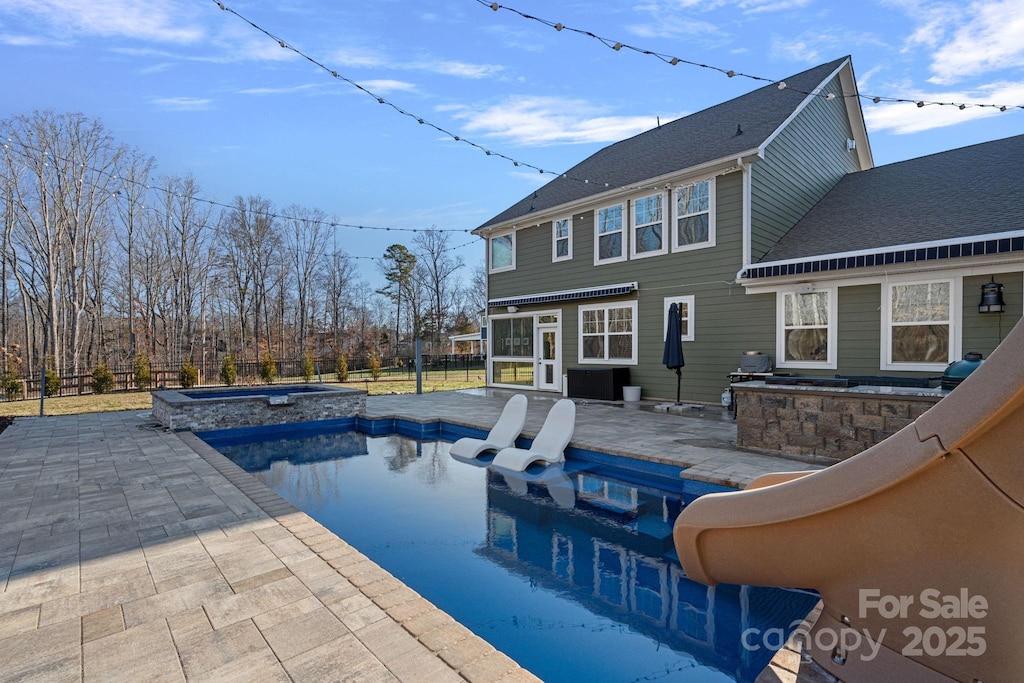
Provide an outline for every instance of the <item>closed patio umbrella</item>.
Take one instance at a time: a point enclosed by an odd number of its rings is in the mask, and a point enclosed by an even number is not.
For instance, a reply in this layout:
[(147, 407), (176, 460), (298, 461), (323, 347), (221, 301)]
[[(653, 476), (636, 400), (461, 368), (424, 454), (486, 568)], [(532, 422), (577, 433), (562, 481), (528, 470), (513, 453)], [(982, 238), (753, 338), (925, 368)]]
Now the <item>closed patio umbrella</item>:
[(685, 366), (681, 340), (681, 311), (678, 303), (672, 303), (669, 307), (666, 335), (663, 354), (663, 364), (668, 368), (675, 371), (677, 375), (677, 391), (676, 404), (680, 403), (681, 375), (681, 368)]

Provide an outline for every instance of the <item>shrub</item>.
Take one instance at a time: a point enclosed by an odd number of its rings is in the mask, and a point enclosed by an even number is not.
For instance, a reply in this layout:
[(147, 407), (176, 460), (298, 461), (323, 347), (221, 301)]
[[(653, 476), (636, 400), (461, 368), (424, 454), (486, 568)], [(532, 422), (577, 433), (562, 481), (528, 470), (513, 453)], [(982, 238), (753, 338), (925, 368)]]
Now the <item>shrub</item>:
[(134, 384), (137, 389), (144, 390), (149, 390), (151, 383), (151, 371), (149, 358), (142, 354), (137, 354), (134, 361), (133, 372)]
[(269, 384), (273, 383), (277, 375), (276, 363), (271, 356), (269, 351), (266, 351), (261, 359), (259, 369), (259, 376), (264, 382)]
[(1, 387), (6, 400), (11, 401), (15, 400), (21, 394), (21, 384), (18, 375), (12, 370), (8, 370), (0, 379), (0, 389)]
[(367, 362), (370, 374), (373, 381), (377, 381), (381, 376), (381, 360), (379, 355), (374, 348), (369, 351)]
[(228, 386), (233, 386), (237, 379), (237, 370), (233, 355), (229, 351), (225, 356), (222, 362), (219, 375), (222, 382)]
[(308, 350), (303, 354), (301, 371), (302, 373), (303, 381), (307, 383), (311, 382), (315, 373), (315, 367), (312, 355)]
[(198, 382), (199, 376), (198, 370), (190, 361), (186, 360), (181, 366), (179, 370), (179, 383), (182, 388), (189, 389), (195, 386)]
[(52, 397), (59, 396), (60, 394), (62, 384), (61, 379), (55, 370), (48, 365), (45, 371), (45, 397)]
[(343, 352), (341, 352), (338, 357), (336, 363), (336, 371), (338, 382), (346, 382), (348, 378), (348, 362), (347, 355)]
[(108, 393), (114, 389), (115, 380), (112, 372), (108, 366), (101, 362), (93, 369), (92, 374), (91, 387), (94, 393), (99, 394)]

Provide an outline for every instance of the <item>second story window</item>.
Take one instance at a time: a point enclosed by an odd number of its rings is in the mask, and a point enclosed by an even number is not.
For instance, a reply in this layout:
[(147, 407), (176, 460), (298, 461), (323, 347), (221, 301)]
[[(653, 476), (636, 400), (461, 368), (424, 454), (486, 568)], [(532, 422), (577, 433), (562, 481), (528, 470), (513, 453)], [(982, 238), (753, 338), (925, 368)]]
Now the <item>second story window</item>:
[(491, 237), (489, 241), (489, 272), (493, 273), (502, 271), (515, 269), (515, 236), (514, 232), (509, 232), (504, 234)]
[(572, 221), (571, 217), (565, 218), (553, 221), (552, 226), (552, 237), (553, 241), (552, 250), (552, 261), (555, 262), (572, 259)]
[(667, 243), (664, 237), (664, 194), (655, 194), (632, 201), (632, 257), (637, 258), (667, 253)]
[(675, 200), (675, 209), (672, 250), (678, 251), (715, 246), (715, 199), (714, 195), (715, 185), (714, 178), (678, 187), (674, 190)]
[(623, 247), (623, 204), (619, 204), (600, 209), (596, 213), (595, 240), (595, 264), (608, 263), (625, 260), (626, 256)]

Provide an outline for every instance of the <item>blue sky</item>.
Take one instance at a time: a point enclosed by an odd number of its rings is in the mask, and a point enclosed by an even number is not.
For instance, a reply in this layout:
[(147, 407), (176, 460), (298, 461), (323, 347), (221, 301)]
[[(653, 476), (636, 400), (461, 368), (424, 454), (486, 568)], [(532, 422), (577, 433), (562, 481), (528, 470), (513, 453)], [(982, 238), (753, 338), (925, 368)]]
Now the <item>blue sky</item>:
[[(346, 224), (469, 231), (551, 178), (456, 141), (391, 109), (277, 44), (210, 0), (0, 0), (0, 118), (39, 109), (80, 112), (101, 120), (116, 138), (157, 158), (159, 174), (194, 174), (209, 198), (227, 202), (237, 195), (263, 194), (281, 208), (293, 203), (319, 208)], [(674, 66), (627, 49), (616, 51), (596, 40), (468, 0), (283, 0), (272, 2), (224, 1), (226, 5), (311, 57), (403, 109), (461, 137), (518, 160), (546, 169), (565, 170), (605, 145), (752, 90), (761, 83), (683, 64)], [(1024, 106), (1024, 1), (928, 2), (921, 0), (565, 0), (508, 0), (507, 7), (643, 49), (775, 80), (850, 53), (862, 95)], [(875, 160), (878, 165), (1024, 132), (1024, 111), (866, 103), (864, 108)], [(410, 234), (338, 228), (337, 240), (351, 255), (377, 257), (393, 242), (412, 243)], [(472, 235), (453, 236), (468, 264), (482, 263), (483, 248)], [(363, 276), (374, 280), (372, 261), (361, 261)]]

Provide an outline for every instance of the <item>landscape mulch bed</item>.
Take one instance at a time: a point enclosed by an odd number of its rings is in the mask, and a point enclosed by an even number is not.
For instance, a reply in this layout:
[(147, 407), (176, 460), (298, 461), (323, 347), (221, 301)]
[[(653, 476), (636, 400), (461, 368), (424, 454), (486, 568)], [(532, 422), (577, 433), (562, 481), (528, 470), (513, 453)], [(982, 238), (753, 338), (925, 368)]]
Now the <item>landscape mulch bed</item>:
[(0, 432), (3, 432), (6, 427), (13, 423), (14, 418), (12, 417), (0, 416)]

